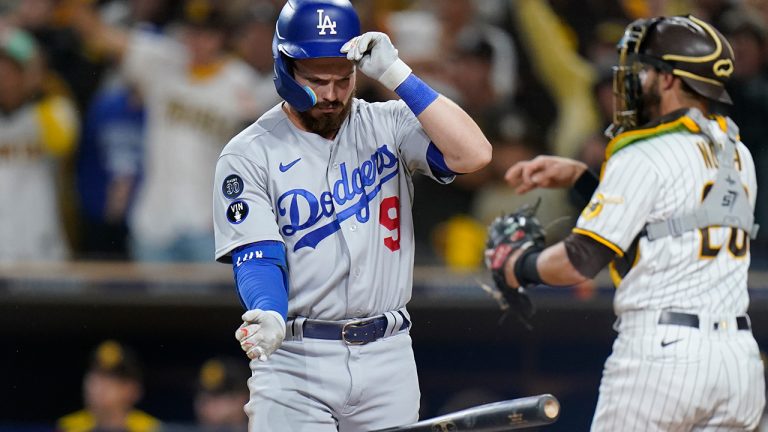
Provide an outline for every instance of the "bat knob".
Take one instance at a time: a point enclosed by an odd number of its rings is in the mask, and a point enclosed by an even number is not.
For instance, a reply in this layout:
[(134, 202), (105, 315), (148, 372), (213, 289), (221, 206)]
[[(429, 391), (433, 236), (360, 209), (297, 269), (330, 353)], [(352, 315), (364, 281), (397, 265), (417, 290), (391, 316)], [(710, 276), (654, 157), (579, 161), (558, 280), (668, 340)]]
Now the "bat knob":
[(543, 408), (543, 412), (546, 417), (550, 419), (554, 419), (558, 417), (560, 409), (560, 404), (556, 399), (552, 398), (545, 401)]

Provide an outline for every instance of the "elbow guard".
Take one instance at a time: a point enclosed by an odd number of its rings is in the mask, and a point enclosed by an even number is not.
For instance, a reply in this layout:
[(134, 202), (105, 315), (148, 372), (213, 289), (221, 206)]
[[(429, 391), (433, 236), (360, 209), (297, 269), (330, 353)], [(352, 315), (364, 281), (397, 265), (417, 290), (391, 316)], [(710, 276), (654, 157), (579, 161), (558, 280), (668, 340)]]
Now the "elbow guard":
[(566, 252), (569, 260), (575, 269), (582, 275), (588, 278), (592, 279), (607, 265), (608, 265), (615, 255), (614, 251), (602, 244), (586, 236), (572, 233), (564, 240)]

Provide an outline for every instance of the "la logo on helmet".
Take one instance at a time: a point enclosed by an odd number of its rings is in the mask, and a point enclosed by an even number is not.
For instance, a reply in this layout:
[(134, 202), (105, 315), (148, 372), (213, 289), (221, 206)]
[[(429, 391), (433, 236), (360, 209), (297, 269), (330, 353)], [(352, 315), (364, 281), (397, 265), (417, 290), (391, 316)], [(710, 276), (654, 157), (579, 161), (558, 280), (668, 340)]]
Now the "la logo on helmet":
[(319, 35), (326, 35), (326, 30), (330, 30), (331, 35), (337, 34), (336, 29), (335, 31), (336, 25), (336, 21), (332, 21), (328, 15), (324, 15), (324, 9), (317, 9), (318, 17), (318, 23), (317, 28), (320, 29)]

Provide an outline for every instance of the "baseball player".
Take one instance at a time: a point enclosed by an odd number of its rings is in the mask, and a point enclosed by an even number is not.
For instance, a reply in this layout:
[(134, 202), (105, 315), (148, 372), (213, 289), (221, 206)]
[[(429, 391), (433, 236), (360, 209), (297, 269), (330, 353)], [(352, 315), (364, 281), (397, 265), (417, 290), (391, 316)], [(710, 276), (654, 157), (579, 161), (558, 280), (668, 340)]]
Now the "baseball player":
[(502, 270), (509, 286), (572, 285), (595, 276), (606, 264), (617, 287), (614, 303), (618, 335), (604, 369), (592, 431), (653, 431), (754, 430), (765, 405), (763, 367), (748, 315), (747, 273), (750, 260), (749, 243), (758, 228), (752, 223), (756, 192), (755, 168), (750, 153), (738, 137), (738, 127), (728, 118), (707, 114), (708, 101), (731, 102), (724, 85), (733, 71), (733, 53), (727, 40), (711, 26), (693, 16), (644, 19), (630, 23), (618, 45), (621, 63), (613, 70), (617, 105), (599, 185), (580, 162), (554, 157), (542, 157), (512, 166), (506, 180), (522, 194), (536, 187), (574, 187), (592, 197), (567, 239), (545, 249), (530, 248), (511, 253)]
[[(490, 162), (491, 146), (473, 120), (459, 107), (414, 76), (384, 33), (360, 33), (359, 18), (348, 0), (290, 0), (278, 17), (273, 43), (275, 87), (284, 100), (229, 142), (219, 158), (215, 174), (214, 214), (217, 261), (233, 263), (237, 289), (247, 310), (236, 336), (251, 360), (250, 400), (246, 407), (251, 431), (364, 431), (417, 421), (420, 395), (409, 330), (412, 321), (405, 307), (411, 295), (414, 253), (412, 176), (418, 172), (446, 184), (458, 173), (473, 172)], [(402, 100), (372, 104), (354, 97), (357, 70), (395, 91)]]

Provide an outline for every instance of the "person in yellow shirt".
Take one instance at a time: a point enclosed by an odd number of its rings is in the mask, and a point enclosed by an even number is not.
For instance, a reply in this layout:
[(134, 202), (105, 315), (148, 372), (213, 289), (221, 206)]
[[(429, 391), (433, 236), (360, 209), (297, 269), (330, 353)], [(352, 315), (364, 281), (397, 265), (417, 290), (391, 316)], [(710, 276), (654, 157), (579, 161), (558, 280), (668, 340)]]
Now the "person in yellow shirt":
[(83, 381), (84, 408), (59, 419), (56, 426), (57, 432), (159, 432), (162, 424), (157, 418), (135, 408), (143, 394), (142, 371), (137, 357), (133, 350), (113, 340), (108, 340), (101, 343), (95, 350)]
[(45, 70), (38, 46), (29, 34), (15, 27), (0, 24), (0, 221), (0, 263), (24, 261), (54, 261), (66, 258), (70, 249), (63, 229), (59, 205), (61, 200), (57, 183), (59, 163), (73, 153), (79, 128), (74, 102), (56, 86)]

